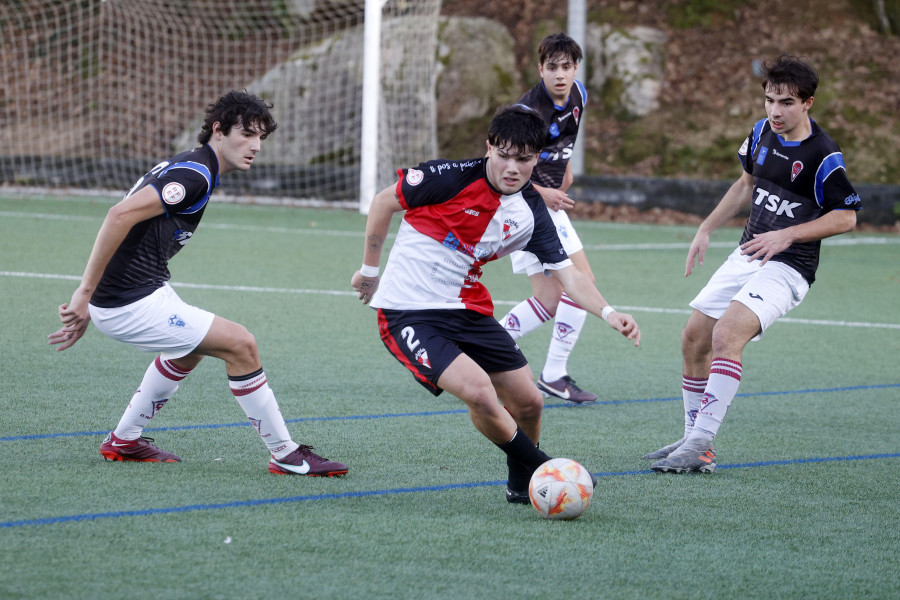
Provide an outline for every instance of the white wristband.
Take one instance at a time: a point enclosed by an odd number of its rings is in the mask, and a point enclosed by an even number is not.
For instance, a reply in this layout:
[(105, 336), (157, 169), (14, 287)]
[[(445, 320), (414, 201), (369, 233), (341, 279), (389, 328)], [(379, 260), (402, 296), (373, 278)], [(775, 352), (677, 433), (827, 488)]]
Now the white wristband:
[(602, 309), (601, 313), (601, 317), (603, 320), (608, 322), (608, 317), (610, 313), (616, 312), (614, 308), (612, 306), (608, 305)]
[(359, 270), (360, 274), (365, 277), (370, 278), (378, 277), (381, 269), (377, 266), (370, 266), (363, 263)]

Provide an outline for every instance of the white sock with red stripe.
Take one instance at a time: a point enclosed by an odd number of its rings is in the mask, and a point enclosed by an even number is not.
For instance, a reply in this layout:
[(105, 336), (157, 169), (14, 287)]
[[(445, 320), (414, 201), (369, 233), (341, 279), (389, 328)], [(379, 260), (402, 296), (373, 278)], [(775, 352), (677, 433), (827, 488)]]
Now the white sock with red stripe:
[(542, 373), (543, 381), (557, 381), (567, 374), (567, 362), (586, 320), (587, 312), (564, 293), (559, 303), (555, 318), (555, 322), (546, 360)]
[(264, 371), (260, 369), (256, 372), (243, 376), (236, 377), (228, 376), (231, 391), (273, 456), (280, 460), (298, 448), (298, 444), (293, 442), (277, 403), (274, 394), (268, 385)]
[(518, 339), (536, 329), (542, 324), (553, 317), (546, 308), (533, 296), (521, 302), (511, 310), (499, 321), (514, 339)]
[(149, 422), (175, 392), (179, 386), (179, 382), (185, 378), (190, 372), (179, 367), (170, 361), (157, 357), (148, 368), (140, 385), (122, 416), (114, 432), (117, 437), (122, 440), (134, 440), (140, 437), (143, 430)]
[(704, 393), (708, 382), (708, 378), (694, 378), (683, 375), (682, 387), (682, 391), (684, 410), (684, 437), (686, 440), (694, 426)]
[(694, 427), (694, 435), (715, 436), (733, 399), (737, 392), (740, 382), (742, 367), (740, 362), (721, 358), (717, 358), (712, 361), (709, 378)]

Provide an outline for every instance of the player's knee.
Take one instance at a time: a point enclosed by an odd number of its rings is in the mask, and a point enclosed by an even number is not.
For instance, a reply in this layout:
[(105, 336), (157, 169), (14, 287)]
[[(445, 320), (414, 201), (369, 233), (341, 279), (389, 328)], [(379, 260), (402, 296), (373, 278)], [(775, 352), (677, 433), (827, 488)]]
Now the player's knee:
[(509, 409), (517, 421), (524, 420), (532, 420), (541, 416), (544, 404), (543, 399), (543, 395), (535, 385), (531, 393), (521, 396), (514, 405), (509, 405)]
[(682, 353), (687, 356), (691, 355), (708, 353), (710, 342), (709, 333), (692, 326), (690, 322), (682, 331), (681, 341)]
[(231, 346), (231, 350), (239, 362), (258, 362), (258, 348), (255, 336), (242, 325), (236, 325), (232, 335)]
[(466, 386), (463, 399), (471, 411), (482, 414), (487, 414), (496, 411), (500, 407), (495, 390), (488, 379), (484, 381), (475, 381)]

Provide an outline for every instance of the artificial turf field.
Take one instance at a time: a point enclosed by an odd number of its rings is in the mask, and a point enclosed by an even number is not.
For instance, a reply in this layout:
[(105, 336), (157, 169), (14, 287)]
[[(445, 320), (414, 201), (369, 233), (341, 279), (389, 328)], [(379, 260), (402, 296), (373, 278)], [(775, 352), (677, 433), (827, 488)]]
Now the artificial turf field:
[[(544, 522), (532, 508), (504, 501), (505, 463), (501, 452), (475, 431), (458, 399), (431, 396), (382, 348), (372, 310), (359, 304), (348, 283), (362, 256), (364, 217), (353, 212), (212, 203), (190, 244), (171, 262), (172, 284), (184, 299), (247, 326), (258, 340), (264, 368), (295, 439), (351, 467), (343, 478), (274, 477), (266, 470), (266, 450), (228, 390), (221, 361), (206, 359), (145, 431), (160, 447), (183, 457), (179, 464), (109, 463), (97, 453), (102, 438), (114, 427), (152, 357), (91, 331), (71, 349), (58, 354), (45, 337), (59, 326), (56, 307), (71, 298), (110, 200), (104, 196), (0, 196), (0, 336), (4, 352), (0, 412), (0, 598), (556, 598), (896, 598), (900, 593), (900, 245), (898, 236), (856, 233), (825, 241), (818, 278), (805, 302), (744, 352), (742, 385), (716, 441), (719, 469), (712, 475), (653, 474), (640, 456), (681, 436), (680, 333), (688, 314), (687, 304), (738, 241), (737, 229), (716, 231), (705, 266), (684, 278), (684, 257), (695, 228), (576, 222), (602, 292), (615, 307), (633, 312), (644, 337), (639, 349), (591, 316), (568, 366), (579, 385), (601, 395), (594, 407), (570, 408), (548, 400), (541, 445), (550, 455), (576, 458), (600, 478), (586, 515), (573, 522)], [(482, 281), (491, 289), (499, 316), (531, 292), (527, 278), (513, 275), (504, 258), (487, 266)], [(542, 367), (551, 329), (549, 324), (519, 342), (535, 371)]]

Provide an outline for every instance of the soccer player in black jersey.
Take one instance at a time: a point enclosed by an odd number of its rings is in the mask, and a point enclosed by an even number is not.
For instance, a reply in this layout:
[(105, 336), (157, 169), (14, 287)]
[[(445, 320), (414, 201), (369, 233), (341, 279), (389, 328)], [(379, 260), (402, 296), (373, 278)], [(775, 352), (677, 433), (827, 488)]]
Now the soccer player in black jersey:
[[(545, 137), (545, 120), (535, 111), (521, 105), (500, 108), (489, 126), (486, 157), (463, 160), (431, 160), (412, 168), (398, 170), (399, 180), (375, 195), (367, 220), (363, 265), (350, 280), (361, 301), (378, 309), (378, 324), (384, 346), (432, 395), (447, 391), (463, 401), (477, 430), (506, 453), (508, 470), (506, 497), (509, 503), (529, 503), (528, 486), (531, 475), (549, 456), (536, 447), (540, 435), (543, 400), (523, 353), (495, 317), (490, 294), (480, 279), (483, 265), (522, 248), (537, 255), (545, 268), (554, 272), (572, 297), (638, 346), (641, 331), (630, 314), (614, 312), (590, 279), (577, 270), (567, 257), (542, 199), (529, 180)], [(378, 277), (381, 254), (393, 214), (405, 212), (382, 277)]]
[[(582, 120), (587, 99), (587, 89), (576, 79), (578, 64), (583, 56), (580, 46), (570, 37), (561, 32), (543, 38), (538, 48), (540, 81), (517, 101), (539, 112), (548, 123), (547, 140), (540, 153), (532, 175), (532, 181), (548, 208), (559, 238), (576, 268), (593, 281), (594, 275), (585, 255), (583, 245), (566, 212), (574, 203), (566, 193), (573, 181), (570, 159)], [(546, 359), (537, 383), (544, 395), (562, 399), (574, 406), (593, 404), (597, 399), (596, 395), (580, 388), (568, 374), (568, 360), (586, 320), (586, 311), (566, 294), (557, 278), (546, 276), (540, 262), (532, 252), (518, 251), (510, 255), (514, 272), (528, 274), (532, 287), (533, 295), (512, 308), (500, 321), (515, 340), (524, 336), (553, 318), (554, 324)]]
[(767, 118), (758, 121), (738, 152), (744, 171), (699, 228), (691, 244), (685, 266), (685, 277), (692, 273), (696, 259), (702, 267), (711, 232), (736, 215), (748, 203), (752, 209), (739, 245), (691, 303), (693, 309), (682, 335), (683, 370), (684, 435), (681, 439), (645, 456), (656, 472), (712, 472), (716, 466), (712, 443), (740, 384), (742, 351), (749, 341), (760, 338), (771, 324), (801, 302), (814, 281), (822, 239), (854, 230), (861, 201), (846, 175), (843, 157), (838, 145), (808, 116), (819, 80), (815, 71), (804, 59), (783, 55), (765, 65), (763, 85)]
[(150, 365), (118, 424), (101, 445), (100, 454), (112, 461), (181, 462), (179, 457), (156, 447), (141, 432), (205, 355), (223, 359), (231, 391), (270, 451), (269, 471), (276, 474), (341, 475), (347, 472), (346, 465), (325, 459), (292, 440), (260, 362), (256, 340), (245, 327), (183, 302), (169, 285), (168, 261), (191, 239), (222, 174), (250, 169), (263, 140), (278, 127), (264, 101), (248, 93), (233, 91), (221, 97), (207, 109), (205, 122), (198, 137), (201, 146), (158, 164), (132, 187), (125, 197), (108, 211), (94, 244), (80, 284), (69, 302), (58, 307), (63, 327), (48, 336), (50, 344), (59, 344), (58, 350), (68, 349), (82, 337), (92, 319), (103, 334), (159, 355)]

